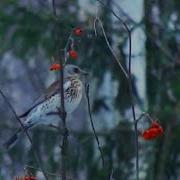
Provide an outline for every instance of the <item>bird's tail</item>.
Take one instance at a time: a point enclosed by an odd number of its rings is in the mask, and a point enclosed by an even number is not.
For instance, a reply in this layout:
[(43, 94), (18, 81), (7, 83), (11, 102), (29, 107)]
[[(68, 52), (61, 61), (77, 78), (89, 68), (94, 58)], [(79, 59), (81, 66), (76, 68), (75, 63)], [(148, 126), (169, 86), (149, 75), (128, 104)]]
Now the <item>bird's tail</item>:
[(29, 123), (27, 124), (25, 124), (24, 127), (25, 129), (22, 130), (22, 128), (19, 128), (14, 134), (11, 138), (8, 138), (10, 139), (6, 141), (3, 145), (6, 150), (7, 150), (11, 148), (15, 145), (18, 140), (20, 136), (24, 131), (28, 131), (30, 128), (34, 127), (34, 125), (38, 124), (36, 123), (30, 123), (32, 124)]
[(7, 150), (9, 149), (14, 145), (15, 145), (18, 140), (19, 137), (22, 132), (21, 128), (19, 128), (14, 134), (13, 136), (6, 141), (3, 145)]

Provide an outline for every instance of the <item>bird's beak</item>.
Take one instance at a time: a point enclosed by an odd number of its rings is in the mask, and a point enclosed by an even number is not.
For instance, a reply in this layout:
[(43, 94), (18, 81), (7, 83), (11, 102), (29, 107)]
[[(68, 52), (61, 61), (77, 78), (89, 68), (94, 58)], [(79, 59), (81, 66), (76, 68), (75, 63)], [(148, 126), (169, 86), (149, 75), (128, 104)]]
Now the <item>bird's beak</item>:
[(81, 75), (85, 76), (86, 78), (89, 74), (89, 73), (83, 70), (81, 70)]

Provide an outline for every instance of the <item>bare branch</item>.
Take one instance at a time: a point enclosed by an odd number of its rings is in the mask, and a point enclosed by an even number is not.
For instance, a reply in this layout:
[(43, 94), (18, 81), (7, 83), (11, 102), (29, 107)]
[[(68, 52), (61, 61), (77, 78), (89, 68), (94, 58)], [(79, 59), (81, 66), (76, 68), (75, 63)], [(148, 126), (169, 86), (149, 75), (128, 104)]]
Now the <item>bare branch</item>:
[(4, 99), (6, 103), (7, 103), (14, 115), (16, 119), (19, 123), (22, 129), (25, 133), (27, 137), (31, 144), (32, 150), (36, 159), (37, 162), (41, 169), (46, 180), (48, 180), (48, 177), (44, 169), (39, 156), (33, 145), (32, 139), (31, 138), (27, 130), (24, 126), (20, 119), (16, 113), (13, 107), (7, 98), (1, 90), (0, 88), (0, 93)]
[[(174, 58), (172, 54), (169, 52), (167, 48), (163, 47), (162, 43), (158, 40), (154, 38), (151, 34), (147, 33), (146, 35), (149, 39), (155, 43), (155, 44), (159, 49), (167, 58), (173, 62), (174, 62)], [(137, 23), (124, 11), (122, 7), (120, 7), (114, 0), (113, 3), (123, 15), (124, 16), (128, 19), (128, 21), (130, 20), (133, 24), (137, 26)]]
[(106, 35), (102, 21), (101, 22), (100, 18), (96, 19), (99, 21), (103, 34), (104, 37), (107, 45), (111, 52), (118, 64), (121, 69), (128, 80), (129, 77), (125, 69), (120, 62), (120, 61), (116, 55), (113, 49), (110, 44)]
[(56, 9), (55, 0), (52, 0), (53, 13), (54, 17), (57, 17)]
[[(63, 61), (61, 56), (61, 52), (58, 48), (60, 47), (56, 47), (56, 50), (58, 53), (58, 59), (62, 67), (59, 78), (60, 82), (59, 86), (61, 91), (59, 92), (60, 94), (60, 101), (61, 107), (59, 111), (59, 118), (62, 119), (63, 125), (63, 137), (61, 149), (61, 163), (60, 161), (61, 168), (62, 180), (66, 180), (67, 179), (66, 175), (67, 167), (66, 162), (68, 161), (66, 160), (68, 147), (68, 131), (66, 123), (66, 115), (64, 101), (64, 66)], [(67, 60), (67, 47), (70, 40), (70, 38), (69, 38), (65, 48), (64, 51), (63, 59), (65, 59), (65, 64)], [(55, 4), (55, 0), (52, 0), (53, 12), (54, 15), (56, 19), (57, 17), (56, 8)], [(59, 132), (61, 132), (61, 126), (59, 122)]]
[(86, 87), (85, 91), (86, 89), (86, 95), (88, 107), (88, 111), (90, 119), (91, 124), (93, 131), (94, 135), (96, 139), (99, 151), (101, 156), (103, 168), (105, 164), (104, 161), (103, 152), (102, 151), (98, 137), (96, 133), (96, 132), (93, 122), (90, 108), (89, 93), (89, 84), (87, 84)]
[(135, 143), (136, 145), (135, 144), (136, 161), (136, 180), (139, 180), (139, 154), (138, 150), (139, 152), (138, 136), (138, 132), (136, 120), (135, 107), (134, 102), (134, 98), (132, 86), (131, 69), (131, 31), (127, 24), (108, 6), (105, 5), (103, 1), (99, 0), (97, 0), (102, 6), (103, 4), (103, 7), (109, 10), (120, 22), (121, 23), (122, 23), (128, 34), (129, 42), (129, 50), (128, 67), (128, 77), (127, 79), (130, 93), (131, 105), (132, 112), (134, 124), (135, 138)]
[[(25, 171), (28, 167), (30, 169), (34, 169), (34, 170), (42, 172), (41, 169), (39, 169), (30, 165), (25, 165)], [(62, 177), (62, 175), (57, 174), (49, 172), (46, 172), (48, 175), (56, 177)], [(67, 180), (73, 180), (73, 178), (69, 177), (67, 177)]]

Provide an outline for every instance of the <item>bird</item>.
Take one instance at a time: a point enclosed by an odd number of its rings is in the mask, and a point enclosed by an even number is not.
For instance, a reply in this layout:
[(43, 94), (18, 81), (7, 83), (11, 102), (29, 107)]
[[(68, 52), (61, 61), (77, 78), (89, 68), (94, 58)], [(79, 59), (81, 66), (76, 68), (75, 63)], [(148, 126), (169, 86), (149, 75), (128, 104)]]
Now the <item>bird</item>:
[[(17, 117), (21, 118), (25, 118), (25, 120), (23, 124), (25, 130), (28, 130), (38, 125), (44, 124), (45, 125), (50, 125), (59, 120), (59, 112), (62, 111), (61, 102), (61, 95), (60, 82), (61, 81), (57, 80), (51, 84), (39, 98), (30, 106), (28, 110), (19, 116)], [(84, 84), (83, 79), (87, 77), (88, 73), (77, 66), (72, 64), (68, 64), (64, 66), (64, 82), (63, 86), (64, 92), (64, 108), (66, 113), (69, 114), (73, 112), (78, 106), (82, 98), (83, 94)], [(13, 146), (17, 141), (21, 133), (22, 134), (24, 130), (21, 128), (19, 128), (13, 135), (12, 137), (11, 137), (3, 144), (6, 149), (11, 149)]]

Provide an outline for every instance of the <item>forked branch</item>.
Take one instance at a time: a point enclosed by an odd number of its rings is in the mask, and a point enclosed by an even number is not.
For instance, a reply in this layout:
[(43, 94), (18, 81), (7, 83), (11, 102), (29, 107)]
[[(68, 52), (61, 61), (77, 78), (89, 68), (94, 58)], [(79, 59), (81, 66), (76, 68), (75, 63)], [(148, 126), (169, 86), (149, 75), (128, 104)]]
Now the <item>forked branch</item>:
[[(128, 76), (124, 73), (128, 78), (127, 78), (129, 89), (130, 96), (131, 102), (131, 106), (133, 118), (134, 125), (135, 137), (135, 141), (136, 147), (135, 145), (136, 161), (136, 180), (139, 180), (139, 156), (138, 149), (139, 151), (138, 136), (138, 132), (136, 120), (135, 107), (134, 102), (134, 98), (132, 85), (131, 70), (131, 31), (127, 24), (108, 6), (104, 4), (104, 2), (100, 0), (97, 0), (101, 5), (113, 14), (120, 22), (124, 27), (128, 34), (129, 44), (129, 50), (128, 67)], [(115, 55), (114, 54), (110, 45), (108, 41), (107, 42), (107, 37), (105, 33), (104, 29), (102, 25), (102, 23), (100, 23), (103, 34), (106, 41), (107, 45), (111, 51), (113, 55)], [(124, 71), (121, 66), (120, 67), (122, 71), (125, 72)], [(120, 61), (118, 64), (118, 65), (121, 65)], [(116, 57), (115, 59), (117, 60)]]

